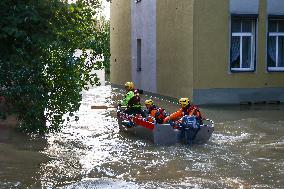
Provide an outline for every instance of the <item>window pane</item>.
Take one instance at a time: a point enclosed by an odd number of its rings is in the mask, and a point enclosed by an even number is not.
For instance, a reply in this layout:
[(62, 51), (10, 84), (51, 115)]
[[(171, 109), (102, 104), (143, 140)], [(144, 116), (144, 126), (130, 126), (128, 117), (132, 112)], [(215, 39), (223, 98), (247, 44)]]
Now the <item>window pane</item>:
[(277, 32), (277, 21), (275, 20), (270, 20), (269, 23), (269, 32)]
[(284, 37), (282, 36), (278, 38), (278, 67), (284, 67)]
[(242, 23), (242, 32), (252, 32), (252, 22), (254, 21), (250, 20), (243, 20)]
[(234, 68), (240, 68), (240, 37), (236, 36), (234, 36), (233, 38), (232, 36), (231, 43), (231, 67)]
[(268, 47), (267, 51), (268, 51), (267, 57), (268, 61), (268, 67), (275, 67), (276, 65), (276, 37), (274, 36), (270, 36), (268, 39)]
[(241, 21), (239, 20), (233, 19), (231, 24), (232, 32), (241, 32)]
[(242, 68), (251, 68), (251, 50), (252, 52), (251, 45), (251, 37), (243, 37), (242, 40)]
[(284, 32), (284, 20), (279, 20), (278, 23), (278, 32)]

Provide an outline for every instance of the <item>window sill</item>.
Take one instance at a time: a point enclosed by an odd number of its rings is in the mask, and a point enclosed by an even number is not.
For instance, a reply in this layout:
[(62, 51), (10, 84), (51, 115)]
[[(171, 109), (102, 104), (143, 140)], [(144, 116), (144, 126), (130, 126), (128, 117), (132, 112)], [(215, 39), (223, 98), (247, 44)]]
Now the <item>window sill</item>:
[(249, 68), (231, 68), (231, 72), (233, 73), (242, 72), (253, 72), (256, 70)]
[(268, 67), (268, 72), (284, 72), (284, 67)]

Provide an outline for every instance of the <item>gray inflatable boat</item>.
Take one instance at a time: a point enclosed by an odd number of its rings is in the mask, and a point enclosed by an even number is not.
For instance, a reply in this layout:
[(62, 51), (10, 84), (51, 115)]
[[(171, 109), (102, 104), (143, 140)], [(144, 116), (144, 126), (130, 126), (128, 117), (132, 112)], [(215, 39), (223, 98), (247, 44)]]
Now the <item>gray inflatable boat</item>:
[(202, 124), (197, 127), (193, 127), (179, 126), (173, 126), (173, 124), (158, 124), (150, 122), (140, 116), (134, 115), (128, 115), (122, 112), (121, 110), (117, 109), (117, 117), (120, 131), (126, 132), (142, 138), (147, 139), (158, 145), (170, 145), (175, 144), (180, 142), (191, 145), (192, 144), (203, 144), (207, 142), (211, 137), (214, 130), (214, 122), (208, 119), (204, 120)]

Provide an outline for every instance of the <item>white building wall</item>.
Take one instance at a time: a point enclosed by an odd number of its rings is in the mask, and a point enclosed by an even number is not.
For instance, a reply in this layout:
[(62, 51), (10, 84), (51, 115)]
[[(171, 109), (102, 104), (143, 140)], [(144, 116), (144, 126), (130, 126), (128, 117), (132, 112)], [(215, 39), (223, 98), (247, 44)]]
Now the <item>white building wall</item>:
[[(151, 92), (157, 92), (156, 81), (156, 0), (141, 0), (139, 1), (131, 0), (132, 5), (131, 6), (131, 22), (132, 26), (131, 31), (131, 43), (132, 65), (132, 78), (135, 84), (135, 87), (141, 89)], [(141, 71), (137, 70), (137, 39), (141, 39)]]

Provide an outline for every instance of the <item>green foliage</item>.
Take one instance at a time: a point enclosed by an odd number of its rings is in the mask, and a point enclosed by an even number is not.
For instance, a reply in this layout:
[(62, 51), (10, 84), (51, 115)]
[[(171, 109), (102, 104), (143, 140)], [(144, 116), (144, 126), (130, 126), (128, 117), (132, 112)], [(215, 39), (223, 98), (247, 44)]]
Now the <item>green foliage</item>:
[(102, 26), (101, 33), (100, 31), (102, 42), (101, 47), (103, 51), (103, 53), (104, 59), (103, 64), (105, 68), (106, 73), (110, 73), (110, 22), (111, 21), (102, 19)]
[[(20, 128), (28, 132), (45, 132), (58, 130), (63, 121), (62, 116), (67, 113), (76, 111), (79, 109), (81, 98), (81, 92), (87, 83), (99, 85), (98, 77), (89, 73), (93, 69), (100, 69), (104, 66), (102, 62), (94, 63), (96, 58), (104, 54), (109, 47), (105, 47), (106, 35), (98, 26), (95, 16), (100, 6), (99, 0), (77, 0), (76, 3), (68, 4), (67, 0), (1, 0), (0, 6), (0, 96), (5, 96), (6, 101), (9, 105), (9, 112), (17, 115), (21, 123)], [(78, 57), (74, 57), (74, 53), (78, 48), (84, 52)], [(86, 49), (92, 49), (91, 56), (87, 56)], [(46, 126), (45, 122), (49, 122), (51, 126)], [(90, 59), (86, 64), (86, 58)], [(110, 54), (108, 50), (106, 57)]]

